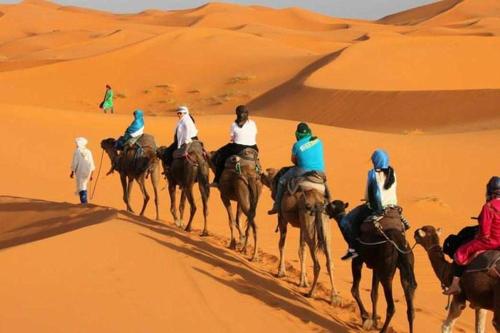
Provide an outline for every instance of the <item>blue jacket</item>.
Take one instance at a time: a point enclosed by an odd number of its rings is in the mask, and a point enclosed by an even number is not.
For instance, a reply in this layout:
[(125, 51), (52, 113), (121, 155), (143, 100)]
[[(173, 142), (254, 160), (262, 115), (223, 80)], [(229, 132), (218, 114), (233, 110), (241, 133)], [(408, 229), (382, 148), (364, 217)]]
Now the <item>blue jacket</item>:
[(134, 111), (134, 119), (133, 121), (126, 130), (124, 136), (125, 140), (127, 140), (131, 138), (133, 133), (137, 132), (139, 130), (144, 127), (144, 122), (143, 113), (141, 110), (138, 110)]
[(303, 169), (307, 172), (310, 171), (318, 171), (325, 172), (325, 165), (324, 160), (323, 145), (322, 141), (318, 138), (314, 138), (310, 136), (306, 136), (300, 140), (295, 143), (292, 149), (292, 153), (296, 158), (297, 166)]

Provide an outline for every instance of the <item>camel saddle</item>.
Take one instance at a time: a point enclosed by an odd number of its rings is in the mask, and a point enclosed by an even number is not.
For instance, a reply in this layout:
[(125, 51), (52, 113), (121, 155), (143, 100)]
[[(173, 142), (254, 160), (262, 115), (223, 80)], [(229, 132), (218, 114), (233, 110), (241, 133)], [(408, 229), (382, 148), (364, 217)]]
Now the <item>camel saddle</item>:
[(308, 191), (315, 190), (325, 195), (326, 187), (326, 176), (323, 172), (315, 171), (310, 171), (298, 177), (294, 177), (287, 183), (286, 188), (290, 195), (294, 195), (298, 190), (304, 191)]
[(489, 275), (495, 278), (500, 278), (500, 250), (491, 250), (487, 251), (481, 252), (467, 265), (464, 273), (470, 273), (475, 272), (488, 271)]
[(157, 149), (155, 141), (153, 136), (148, 134), (143, 134), (137, 137), (129, 139), (124, 145), (124, 152), (129, 150), (133, 150), (135, 151), (134, 155), (134, 159), (144, 156), (144, 150), (151, 150), (155, 154)]
[(402, 209), (399, 207), (389, 207), (384, 210), (384, 214), (381, 216), (370, 216), (361, 224), (360, 229), (360, 234), (369, 235), (373, 235), (380, 234), (380, 229), (384, 231), (393, 230), (397, 230), (403, 232), (405, 231), (404, 226), (401, 219), (401, 215)]
[(246, 167), (257, 170), (258, 174), (262, 170), (258, 156), (258, 152), (254, 149), (250, 148), (246, 148), (237, 155), (233, 155), (226, 159), (224, 166), (226, 170), (227, 169), (236, 170), (239, 174), (242, 167)]
[(197, 140), (193, 140), (193, 141), (187, 144), (183, 144), (180, 148), (176, 149), (173, 153), (173, 157), (174, 159), (178, 159), (187, 158), (187, 157), (190, 153), (198, 151), (198, 152), (202, 152), (203, 155), (206, 155), (203, 144), (201, 141)]

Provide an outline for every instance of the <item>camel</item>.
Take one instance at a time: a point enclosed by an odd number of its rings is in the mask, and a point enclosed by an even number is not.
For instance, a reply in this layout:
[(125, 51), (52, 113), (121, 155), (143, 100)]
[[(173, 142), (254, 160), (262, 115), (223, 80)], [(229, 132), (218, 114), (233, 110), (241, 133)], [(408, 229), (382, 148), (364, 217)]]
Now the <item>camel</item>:
[(142, 154), (138, 154), (138, 148), (134, 147), (130, 147), (126, 151), (119, 154), (116, 148), (116, 140), (112, 138), (105, 139), (101, 141), (101, 146), (110, 158), (111, 162), (111, 168), (107, 174), (108, 175), (115, 171), (119, 171), (123, 192), (123, 199), (129, 212), (134, 212), (130, 204), (130, 196), (134, 179), (138, 183), (143, 196), (143, 204), (140, 215), (143, 216), (150, 197), (146, 188), (145, 182), (150, 174), (155, 196), (156, 220), (160, 220), (158, 200), (159, 164), (156, 155), (156, 147), (154, 137), (145, 133), (138, 141), (138, 144), (141, 145)]
[[(399, 269), (402, 287), (404, 292), (407, 305), (407, 318), (409, 325), (409, 332), (413, 333), (414, 311), (413, 297), (417, 286), (414, 271), (414, 259), (413, 252), (408, 249), (408, 244), (402, 231), (398, 230), (385, 230), (385, 234), (389, 240), (377, 238), (368, 240), (372, 245), (360, 244), (358, 251), (359, 256), (353, 259), (351, 265), (353, 280), (351, 292), (359, 307), (363, 323), (363, 328), (367, 330), (377, 328), (379, 318), (377, 313), (378, 291), (379, 284), (381, 283), (383, 287), (387, 306), (385, 322), (380, 332), (384, 333), (388, 331), (390, 323), (395, 312), (395, 308), (392, 287), (393, 280), (396, 270)], [(371, 295), (372, 307), (372, 315), (370, 317), (363, 304), (359, 292), (359, 286), (361, 279), (361, 275), (363, 264), (373, 270)], [(346, 214), (346, 209), (349, 205), (339, 200), (336, 200), (329, 204), (329, 215), (339, 223)], [(362, 233), (360, 238), (366, 239)]]
[[(279, 246), (280, 258), (278, 272), (278, 277), (284, 277), (286, 273), (284, 251), (288, 224), (296, 228), (300, 228), (300, 237), (299, 254), (301, 269), (299, 287), (308, 287), (308, 283), (306, 274), (305, 253), (306, 243), (309, 248), (314, 265), (314, 274), (313, 283), (307, 295), (309, 297), (313, 297), (321, 268), (317, 253), (319, 249), (325, 254), (327, 270), (329, 275), (331, 286), (331, 295), (330, 299), (332, 305), (341, 305), (341, 299), (335, 287), (333, 279), (333, 268), (331, 248), (331, 231), (328, 217), (325, 212), (325, 201), (324, 194), (317, 190), (312, 189), (307, 191), (299, 190), (292, 195), (286, 191), (281, 202), (281, 212), (278, 216), (278, 227), (280, 234)], [(263, 184), (271, 189), (274, 198), (276, 187), (276, 183), (279, 177), (286, 169), (284, 168), (278, 173), (276, 169), (268, 168), (262, 177)]]
[[(190, 206), (190, 216), (185, 231), (190, 232), (192, 229), (192, 222), (197, 209), (193, 192), (193, 185), (198, 182), (199, 189), (201, 196), (203, 207), (204, 227), (201, 236), (208, 236), (207, 218), (208, 214), (208, 201), (210, 192), (208, 179), (209, 175), (209, 166), (203, 148), (203, 144), (199, 141), (193, 141), (187, 149), (189, 154), (185, 157), (175, 158), (170, 167), (166, 166), (164, 158), (166, 147), (160, 147), (157, 151), (158, 156), (162, 161), (165, 176), (168, 182), (168, 187), (171, 203), (170, 210), (176, 225), (181, 228), (183, 227), (183, 218), (186, 198)], [(180, 216), (177, 215), (176, 194), (177, 185), (181, 190), (181, 197), (179, 207)]]
[[(500, 332), (500, 284), (497, 277), (490, 276), (487, 271), (477, 271), (473, 272), (465, 272), (461, 279), (461, 293), (453, 297), (446, 320), (442, 323), (442, 333), (451, 333), (455, 322), (462, 312), (465, 307), (465, 302), (469, 300), (471, 308), (475, 309), (476, 313), (475, 329), (476, 333), (483, 333), (485, 329), (486, 309), (494, 312), (493, 324), (497, 332)], [(416, 230), (414, 235), (416, 242), (424, 248), (427, 253), (433, 269), (441, 283), (442, 286), (450, 286), (453, 277), (452, 264), (445, 259), (443, 251), (441, 247), (439, 238), (441, 230), (437, 229), (432, 226), (425, 226)]]
[[(254, 247), (252, 256), (250, 261), (258, 261), (258, 243), (257, 226), (255, 220), (257, 206), (262, 187), (261, 176), (258, 171), (257, 152), (250, 150), (246, 150), (242, 153), (247, 153), (251, 155), (253, 160), (243, 159), (227, 164), (220, 178), (218, 187), (220, 192), (220, 196), (228, 215), (230, 232), (230, 243), (229, 248), (236, 249), (235, 228), (237, 228), (239, 233), (242, 244), (241, 251), (246, 254), (250, 229), (253, 231), (254, 243)], [(242, 213), (247, 217), (247, 225), (244, 237), (240, 224), (240, 217)], [(215, 165), (212, 160), (215, 156), (216, 152), (210, 152), (210, 167), (215, 173)], [(237, 202), (236, 219), (232, 210), (231, 201)]]

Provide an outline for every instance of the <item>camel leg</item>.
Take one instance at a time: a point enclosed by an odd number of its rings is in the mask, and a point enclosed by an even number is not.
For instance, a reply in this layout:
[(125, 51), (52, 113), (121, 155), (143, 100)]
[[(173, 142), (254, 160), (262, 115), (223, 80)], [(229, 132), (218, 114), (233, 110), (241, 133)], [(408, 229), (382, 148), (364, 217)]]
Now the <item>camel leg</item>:
[(451, 333), (453, 329), (453, 327), (457, 319), (461, 314), (464, 308), (464, 304), (460, 299), (459, 301), (459, 297), (454, 296), (452, 299), (446, 320), (443, 322), (442, 327), (442, 333)]
[(120, 174), (120, 179), (123, 191), (123, 201), (126, 205), (127, 209), (128, 209), (127, 195), (128, 189), (127, 182), (127, 178), (125, 174)]
[(299, 249), (298, 253), (301, 267), (300, 278), (299, 287), (309, 287), (309, 284), (307, 280), (306, 255), (305, 251), (306, 249), (306, 242), (304, 238), (304, 236), (302, 232), (300, 232)]
[(254, 239), (254, 249), (252, 257), (250, 260), (253, 261), (258, 261), (259, 258), (258, 253), (258, 244), (257, 227), (255, 221), (255, 216), (253, 216), (249, 218), (249, 225), (252, 227)]
[(363, 328), (366, 330), (377, 329), (379, 317), (377, 312), (378, 296), (379, 285), (380, 281), (377, 274), (373, 271), (372, 278), (371, 293), (370, 293), (372, 305), (372, 313), (371, 318), (365, 320), (363, 324)]
[(199, 183), (199, 188), (201, 196), (203, 208), (203, 213), (204, 225), (203, 230), (201, 234), (202, 237), (209, 236), (207, 223), (208, 209), (208, 203), (209, 191), (208, 187), (203, 185), (204, 184)]
[[(493, 325), (497, 333), (500, 333), (500, 286), (497, 282), (494, 289), (494, 308)], [(486, 309), (482, 311), (486, 312)]]
[(182, 189), (181, 191), (181, 195), (179, 209), (179, 224), (180, 228), (183, 228), (184, 226), (184, 218), (183, 220), (185, 208), (186, 202), (186, 193), (185, 189)]
[(381, 281), (383, 288), (387, 305), (386, 316), (384, 324), (380, 332), (384, 333), (388, 332), (389, 325), (395, 312), (395, 306), (394, 302), (392, 286), (393, 278), (393, 274), (389, 275), (391, 276), (386, 276), (385, 278), (381, 279)]
[(143, 194), (143, 205), (140, 214), (140, 216), (143, 216), (148, 203), (150, 199), (149, 195), (146, 188), (145, 181), (145, 177), (143, 174), (137, 181), (142, 194)]
[(407, 318), (409, 326), (409, 333), (413, 333), (414, 329), (413, 326), (415, 314), (414, 303), (413, 303), (415, 291), (415, 285), (414, 287), (409, 279), (411, 277), (405, 276), (403, 275), (401, 270), (400, 269), (400, 274), (401, 284), (405, 295), (405, 299), (407, 304)]
[(160, 181), (159, 168), (158, 164), (157, 163), (153, 170), (151, 176), (151, 182), (153, 187), (155, 199), (156, 219), (156, 220), (160, 220), (159, 209), (159, 202), (158, 189), (158, 185)]
[(130, 197), (133, 185), (134, 179), (129, 177), (127, 183), (126, 199), (127, 209), (129, 212), (134, 213), (134, 212), (130, 204)]
[(318, 251), (316, 242), (311, 239), (306, 239), (307, 243), (310, 250), (311, 257), (313, 262), (313, 270), (314, 274), (313, 281), (311, 288), (308, 294), (307, 293), (307, 297), (312, 297), (314, 296), (314, 292), (316, 288), (321, 268), (318, 258), (317, 253)]
[(284, 250), (286, 241), (287, 231), (287, 225), (285, 221), (283, 221), (282, 217), (279, 217), (280, 220), (279, 225), (280, 238), (279, 241), (279, 248), (280, 256), (278, 272), (278, 277), (282, 278), (286, 276), (286, 270), (285, 257)]
[(175, 223), (177, 227), (180, 227), (180, 222), (177, 215), (176, 196), (176, 185), (171, 181), (169, 181), (168, 190), (169, 190), (170, 202), (170, 211), (173, 217)]
[(190, 205), (190, 215), (188, 223), (185, 229), (185, 231), (190, 232), (192, 229), (192, 223), (194, 216), (196, 212), (196, 204), (193, 195), (193, 186), (191, 185), (186, 189), (185, 194), (188, 201)]
[(361, 279), (362, 274), (363, 262), (359, 257), (352, 259), (351, 266), (353, 282), (351, 289), (351, 293), (357, 304), (359, 308), (362, 320), (364, 325), (369, 318), (369, 315), (360, 297), (359, 291), (359, 287)]
[(236, 220), (236, 226), (238, 230), (239, 233), (240, 243), (244, 243), (243, 242), (245, 238), (244, 233), (243, 231), (240, 223), (241, 221), (242, 210), (240, 205), (238, 204), (237, 203)]
[(331, 248), (331, 234), (330, 225), (327, 219), (325, 217), (323, 220), (323, 233), (325, 236), (325, 249), (324, 249), (326, 260), (326, 265), (331, 285), (331, 305), (336, 306), (340, 306), (342, 302), (341, 298), (335, 286), (333, 276), (333, 264)]
[(475, 333), (484, 333), (485, 331), (486, 320), (487, 314), (487, 310), (479, 308), (476, 308), (475, 311)]
[(235, 224), (236, 224), (232, 210), (231, 204), (230, 200), (225, 198), (221, 198), (224, 206), (227, 212), (228, 216), (230, 232), (230, 241), (229, 248), (235, 250), (236, 248), (236, 240), (234, 236), (235, 232)]

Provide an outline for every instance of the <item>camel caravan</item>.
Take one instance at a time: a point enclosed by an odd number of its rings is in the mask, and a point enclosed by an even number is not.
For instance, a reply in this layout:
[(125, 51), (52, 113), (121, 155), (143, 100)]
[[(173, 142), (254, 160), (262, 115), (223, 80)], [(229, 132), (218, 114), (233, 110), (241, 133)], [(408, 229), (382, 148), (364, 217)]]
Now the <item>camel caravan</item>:
[[(230, 129), (231, 137), (230, 142), (216, 151), (208, 151), (204, 143), (199, 140), (195, 120), (186, 106), (177, 108), (178, 120), (171, 146), (157, 147), (154, 138), (144, 132), (144, 116), (141, 110), (134, 111), (134, 120), (120, 139), (109, 138), (102, 141), (101, 146), (112, 162), (109, 173), (119, 172), (127, 211), (133, 212), (129, 199), (134, 181), (138, 183), (144, 199), (140, 215), (143, 215), (150, 198), (146, 188), (146, 179), (151, 178), (155, 196), (156, 219), (160, 219), (158, 205), (158, 190), (161, 163), (170, 195), (170, 210), (176, 225), (188, 232), (192, 230), (193, 219), (197, 210), (194, 198), (194, 188), (198, 187), (203, 205), (203, 228), (201, 236), (208, 236), (208, 204), (211, 188), (218, 189), (223, 204), (227, 211), (230, 234), (229, 248), (247, 253), (250, 235), (253, 235), (254, 244), (250, 259), (259, 260), (256, 213), (263, 186), (269, 188), (275, 204), (267, 213), (278, 217), (276, 231), (280, 233), (278, 278), (286, 275), (284, 250), (288, 227), (298, 228), (300, 232), (299, 255), (301, 269), (299, 286), (309, 287), (306, 271), (306, 247), (308, 247), (313, 263), (314, 277), (307, 296), (313, 298), (321, 268), (318, 253), (324, 252), (331, 288), (331, 303), (338, 306), (342, 301), (335, 287), (333, 275), (333, 257), (331, 249), (331, 220), (335, 221), (349, 247), (341, 260), (350, 260), (352, 268), (352, 295), (360, 310), (362, 328), (390, 332), (390, 323), (395, 311), (395, 301), (393, 295), (393, 278), (398, 270), (407, 305), (407, 317), (410, 333), (414, 332), (413, 324), (415, 315), (414, 300), (417, 282), (414, 270), (414, 253), (405, 235), (410, 226), (397, 199), (397, 174), (384, 150), (376, 150), (371, 157), (373, 168), (368, 171), (364, 203), (348, 211), (349, 203), (332, 198), (328, 187), (323, 156), (323, 143), (305, 122), (298, 124), (291, 156), (292, 166), (264, 169), (260, 163), (257, 142), (257, 125), (249, 117), (249, 110), (243, 105), (236, 107), (236, 118)], [(486, 310), (494, 312), (493, 322), (496, 332), (500, 331), (500, 177), (492, 177), (487, 185), (486, 202), (478, 218), (479, 225), (447, 238), (442, 247), (439, 238), (440, 231), (431, 225), (420, 228), (413, 233), (416, 243), (424, 248), (445, 294), (452, 298), (441, 332), (451, 332), (455, 321), (459, 317), (467, 302), (476, 310), (476, 332), (484, 332)], [(371, 299), (372, 311), (368, 312), (360, 298), (359, 289), (364, 264), (372, 273)], [(385, 320), (380, 328), (377, 309), (378, 293), (381, 284), (387, 304)], [(186, 227), (183, 222), (186, 199), (190, 207), (190, 215)], [(177, 187), (181, 194), (178, 207), (176, 199)], [(213, 182), (209, 182), (210, 169), (215, 174)], [(451, 264), (444, 255), (450, 256)]]

